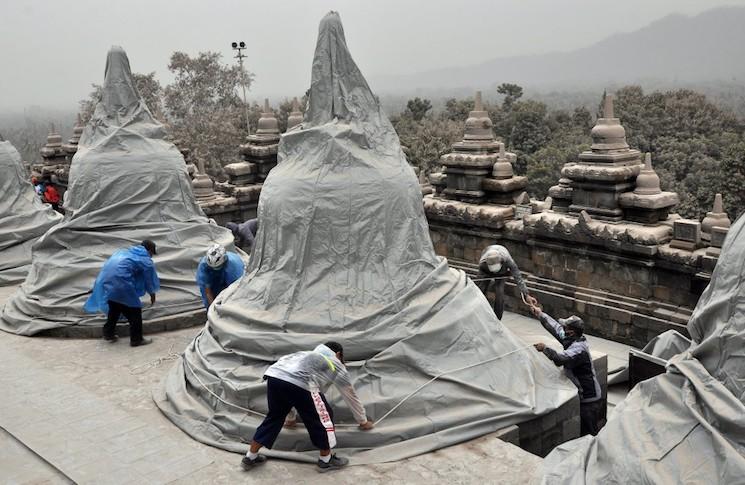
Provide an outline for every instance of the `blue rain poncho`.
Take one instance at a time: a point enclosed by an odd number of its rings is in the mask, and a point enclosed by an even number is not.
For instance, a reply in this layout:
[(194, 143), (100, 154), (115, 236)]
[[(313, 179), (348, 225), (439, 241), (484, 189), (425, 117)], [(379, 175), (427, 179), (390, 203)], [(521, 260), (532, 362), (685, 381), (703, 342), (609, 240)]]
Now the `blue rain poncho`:
[(210, 288), (215, 296), (216, 296), (231, 284), (240, 278), (244, 272), (244, 264), (242, 259), (236, 253), (226, 252), (227, 260), (223, 267), (219, 269), (213, 269), (209, 267), (206, 261), (206, 257), (202, 258), (197, 269), (196, 282), (199, 287), (203, 303), (206, 309), (209, 305), (204, 288)]
[(113, 301), (131, 307), (142, 308), (140, 298), (146, 294), (153, 294), (158, 291), (160, 286), (154, 263), (146, 249), (141, 244), (127, 249), (117, 250), (105, 263), (95, 282), (92, 294), (84, 305), (84, 310), (89, 313), (103, 312), (108, 314), (108, 301)]

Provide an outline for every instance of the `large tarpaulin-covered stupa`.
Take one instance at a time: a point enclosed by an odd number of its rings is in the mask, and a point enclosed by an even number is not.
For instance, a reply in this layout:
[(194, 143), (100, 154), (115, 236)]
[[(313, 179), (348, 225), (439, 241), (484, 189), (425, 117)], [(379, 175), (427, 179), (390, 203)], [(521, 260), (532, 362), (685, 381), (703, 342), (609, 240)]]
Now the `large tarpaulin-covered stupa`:
[[(309, 106), (304, 123), (284, 135), (279, 146), (279, 162), (266, 179), (258, 206), (259, 229), (246, 276), (221, 294), (208, 312), (208, 324), (186, 349), (153, 398), (167, 417), (197, 440), (232, 451), (243, 451), (267, 409), (266, 387), (262, 380), (265, 369), (280, 357), (333, 339), (343, 344), (352, 380), (375, 428), (367, 433), (358, 430), (350, 412), (334, 389), (327, 395), (335, 410), (339, 447), (357, 464), (396, 460), (453, 444), (551, 412), (577, 395), (577, 389), (546, 359), (517, 339), (498, 321), (480, 290), (461, 272), (449, 268), (446, 261), (434, 254), (417, 179), (404, 156), (396, 133), (348, 52), (339, 15), (332, 12), (321, 21), (312, 72)], [(304, 429), (283, 430), (271, 453), (308, 450), (308, 456), (291, 452), (289, 457), (317, 459)]]
[(28, 179), (22, 164), (21, 156), (12, 144), (0, 138), (0, 287), (22, 282), (27, 275), (31, 261), (31, 247), (46, 231), (61, 221), (62, 216), (46, 204), (42, 203)]
[(546, 484), (637, 484), (687, 483), (726, 484), (745, 483), (745, 217), (741, 217), (730, 229), (709, 285), (701, 297), (688, 324), (692, 340), (689, 348), (669, 359), (666, 373), (638, 384), (616, 408), (603, 430), (595, 437), (585, 437), (559, 446), (544, 460)]
[(183, 157), (174, 145), (165, 141), (163, 126), (153, 118), (134, 85), (126, 52), (114, 46), (108, 54), (102, 97), (84, 131), (71, 165), (69, 189), (65, 195), (65, 220), (53, 228), (34, 246), (32, 265), (26, 280), (4, 306), (0, 315), (0, 329), (24, 335), (31, 335), (47, 329), (73, 325), (102, 325), (104, 315), (84, 314), (83, 306), (92, 289), (95, 279), (105, 260), (117, 250), (138, 244), (145, 239), (154, 240), (159, 252), (154, 259), (161, 283), (157, 304), (143, 309), (144, 320), (201, 309), (202, 305), (194, 277), (199, 260), (208, 246), (216, 242), (231, 247), (233, 238), (231, 232), (210, 222), (195, 202)]

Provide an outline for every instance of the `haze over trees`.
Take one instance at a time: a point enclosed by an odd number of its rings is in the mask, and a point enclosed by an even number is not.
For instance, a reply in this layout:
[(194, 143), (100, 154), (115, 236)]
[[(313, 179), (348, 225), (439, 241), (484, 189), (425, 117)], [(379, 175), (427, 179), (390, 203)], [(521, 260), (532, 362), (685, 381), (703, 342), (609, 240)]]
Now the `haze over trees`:
[[(646, 93), (638, 86), (627, 86), (616, 91), (615, 114), (624, 125), (630, 146), (652, 154), (654, 167), (660, 177), (663, 190), (677, 191), (682, 199), (676, 211), (684, 216), (700, 219), (711, 209), (715, 192), (722, 192), (726, 210), (733, 219), (745, 209), (745, 124), (732, 112), (715, 105), (702, 94), (686, 89)], [(590, 130), (599, 111), (593, 114), (581, 105), (572, 110), (550, 109), (544, 102), (523, 98), (522, 87), (512, 84), (501, 84), (496, 91), (503, 96), (502, 103), (485, 103), (496, 134), (518, 157), (514, 170), (529, 177), (529, 194), (542, 200), (547, 194), (548, 188), (558, 182), (561, 169), (565, 163), (578, 161), (578, 155), (591, 146)], [(409, 108), (392, 118), (402, 142), (407, 147), (409, 162), (429, 173), (440, 169), (439, 157), (451, 150), (450, 145), (462, 138), (464, 122), (473, 106), (473, 101), (453, 99), (446, 100), (444, 110), (429, 112), (417, 119)], [(423, 107), (427, 100), (418, 99), (412, 104)]]
[[(722, 101), (689, 89), (645, 92), (640, 86), (632, 85), (615, 90), (615, 113), (625, 127), (630, 146), (651, 154), (663, 188), (678, 192), (682, 201), (677, 210), (681, 215), (700, 219), (711, 209), (714, 193), (722, 192), (726, 209), (733, 219), (745, 209), (745, 126), (742, 115), (731, 110)], [(162, 86), (153, 73), (134, 75), (137, 87), (154, 115), (166, 125), (170, 138), (191, 151), (195, 162), (202, 161), (210, 175), (220, 178), (224, 175), (222, 167), (238, 160), (238, 146), (246, 140), (246, 107), (238, 94), (242, 82), (250, 87), (252, 75), (233, 65), (225, 65), (218, 53), (206, 52), (193, 56), (175, 51), (168, 66), (174, 77), (173, 83)], [(515, 83), (502, 83), (485, 96), (485, 107), (493, 123), (495, 133), (518, 157), (514, 170), (529, 177), (529, 194), (542, 200), (559, 179), (564, 163), (577, 161), (579, 154), (591, 146), (590, 131), (599, 112), (600, 99), (596, 96), (589, 104), (585, 98), (556, 92), (552, 98), (534, 97), (532, 92)], [(411, 163), (421, 168), (425, 174), (440, 170), (439, 157), (451, 150), (451, 144), (462, 139), (464, 122), (473, 108), (473, 101), (465, 97), (436, 100), (418, 97), (402, 102), (391, 118)], [(76, 115), (30, 111), (19, 118), (11, 119), (0, 115), (0, 132), (15, 144), (25, 160), (37, 160), (52, 121), (65, 139), (69, 135)], [(91, 95), (79, 104), (84, 120), (89, 118), (100, 95), (100, 86), (94, 85)], [(282, 131), (293, 106), (288, 98), (273, 107)], [(253, 102), (248, 108), (251, 131), (255, 132), (263, 106)], [(308, 97), (302, 96), (301, 105), (305, 105)]]

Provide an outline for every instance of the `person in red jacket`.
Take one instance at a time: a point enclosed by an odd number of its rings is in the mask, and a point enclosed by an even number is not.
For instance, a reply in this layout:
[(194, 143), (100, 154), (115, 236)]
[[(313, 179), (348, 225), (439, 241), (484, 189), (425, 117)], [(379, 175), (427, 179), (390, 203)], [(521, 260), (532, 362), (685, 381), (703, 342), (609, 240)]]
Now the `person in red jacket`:
[(47, 183), (43, 196), (45, 201), (51, 205), (55, 211), (59, 211), (59, 207), (60, 199), (59, 193), (52, 183)]

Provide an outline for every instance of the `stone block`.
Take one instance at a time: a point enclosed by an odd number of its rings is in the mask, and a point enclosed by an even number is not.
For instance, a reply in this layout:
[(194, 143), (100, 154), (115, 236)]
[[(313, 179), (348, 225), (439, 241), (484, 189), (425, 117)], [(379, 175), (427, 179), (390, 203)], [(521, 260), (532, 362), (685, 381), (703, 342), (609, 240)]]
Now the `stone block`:
[(729, 228), (714, 226), (716, 227), (712, 227), (711, 232), (710, 246), (714, 248), (720, 248), (722, 247), (727, 234), (729, 230)]
[(673, 230), (673, 239), (670, 243), (670, 246), (677, 249), (682, 249), (692, 251), (701, 245), (701, 226), (700, 222), (686, 219), (679, 219), (674, 221)]

